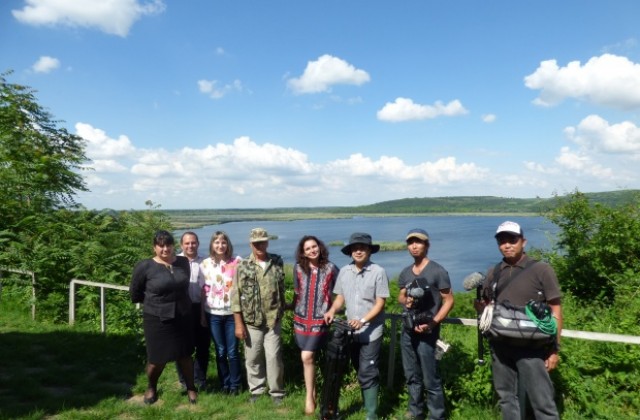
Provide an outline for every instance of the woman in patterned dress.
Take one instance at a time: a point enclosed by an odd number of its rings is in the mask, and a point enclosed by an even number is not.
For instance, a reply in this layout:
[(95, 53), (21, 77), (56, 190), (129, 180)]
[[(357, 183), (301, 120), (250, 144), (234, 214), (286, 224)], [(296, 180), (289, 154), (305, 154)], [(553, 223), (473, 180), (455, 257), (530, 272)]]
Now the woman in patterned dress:
[(324, 321), (323, 315), (331, 306), (333, 289), (338, 273), (337, 266), (328, 260), (329, 253), (324, 243), (314, 236), (304, 236), (300, 240), (295, 253), (296, 263), (294, 267), (294, 299), (292, 305), (294, 309), (294, 329), (296, 342), (300, 349), (306, 389), (305, 414), (311, 415), (315, 412), (316, 404), (314, 353), (324, 344), (328, 331), (328, 327)]

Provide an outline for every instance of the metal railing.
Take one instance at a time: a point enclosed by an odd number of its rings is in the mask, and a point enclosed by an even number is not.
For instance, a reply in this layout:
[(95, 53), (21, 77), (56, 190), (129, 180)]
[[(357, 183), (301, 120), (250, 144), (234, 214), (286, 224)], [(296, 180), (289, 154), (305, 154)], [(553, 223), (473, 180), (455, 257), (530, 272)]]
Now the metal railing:
[[(35, 291), (36, 279), (35, 273), (31, 271), (22, 270), (3, 267), (0, 267), (0, 280), (2, 276), (2, 272), (7, 272), (17, 274), (26, 275), (31, 277), (32, 289), (32, 298), (31, 309), (32, 319), (35, 320), (36, 306), (35, 304), (36, 300), (36, 295)], [(0, 291), (2, 286), (0, 282)]]
[[(100, 290), (101, 332), (106, 332), (105, 317), (105, 308), (106, 304), (105, 295), (105, 289), (114, 289), (124, 291), (128, 291), (129, 287), (125, 286), (76, 279), (72, 279), (70, 283), (69, 298), (69, 324), (73, 325), (75, 320), (75, 285), (78, 284), (101, 288)], [(640, 345), (640, 336), (633, 336), (617, 334), (579, 331), (563, 329), (560, 336), (564, 337), (595, 341), (611, 342)], [(395, 369), (395, 363), (398, 334), (398, 322), (401, 322), (402, 314), (385, 314), (385, 320), (391, 320), (390, 342), (388, 359), (387, 378), (388, 386), (392, 388)], [(447, 318), (442, 322), (448, 324), (460, 325), (477, 328), (477, 319), (457, 318)]]
[[(640, 336), (634, 336), (618, 334), (580, 331), (563, 329), (561, 333), (561, 337), (573, 338), (593, 341), (610, 342), (640, 345)], [(385, 314), (385, 320), (391, 320), (390, 342), (387, 375), (387, 386), (393, 387), (393, 378), (395, 367), (395, 355), (397, 343), (398, 322), (401, 322), (402, 315), (398, 314)], [(443, 323), (468, 326), (477, 328), (477, 319), (455, 318), (446, 318)]]
[(96, 287), (100, 287), (100, 312), (101, 332), (106, 332), (105, 308), (106, 306), (105, 289), (114, 289), (124, 291), (128, 291), (130, 287), (126, 286), (118, 285), (76, 279), (72, 279), (70, 283), (69, 294), (69, 324), (72, 325), (75, 323), (75, 294), (76, 284)]

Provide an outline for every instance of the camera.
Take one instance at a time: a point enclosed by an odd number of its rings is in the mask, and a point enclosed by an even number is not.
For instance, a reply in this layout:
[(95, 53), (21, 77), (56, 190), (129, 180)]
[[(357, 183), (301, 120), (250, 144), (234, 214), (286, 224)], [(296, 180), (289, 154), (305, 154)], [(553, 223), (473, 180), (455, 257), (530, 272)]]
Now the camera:
[(539, 301), (529, 300), (526, 306), (537, 319), (542, 320), (550, 316), (551, 316), (551, 311), (550, 307), (547, 303), (543, 301)]
[(412, 298), (412, 301), (410, 305), (406, 305), (402, 314), (403, 324), (407, 329), (412, 330), (418, 325), (427, 324), (431, 322), (433, 318), (430, 311), (434, 303), (431, 293), (429, 291), (429, 286), (424, 287), (420, 286), (415, 279), (406, 289), (406, 296)]

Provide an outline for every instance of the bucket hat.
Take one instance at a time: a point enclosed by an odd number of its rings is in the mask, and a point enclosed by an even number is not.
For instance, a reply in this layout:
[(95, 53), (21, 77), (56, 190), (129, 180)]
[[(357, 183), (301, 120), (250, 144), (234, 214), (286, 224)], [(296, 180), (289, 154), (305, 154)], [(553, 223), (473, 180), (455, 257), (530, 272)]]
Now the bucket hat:
[(341, 250), (342, 253), (348, 256), (351, 255), (351, 246), (355, 244), (364, 244), (370, 247), (371, 254), (377, 253), (380, 249), (380, 245), (376, 244), (372, 244), (372, 239), (370, 234), (360, 232), (356, 232), (351, 235), (348, 244), (344, 246)]

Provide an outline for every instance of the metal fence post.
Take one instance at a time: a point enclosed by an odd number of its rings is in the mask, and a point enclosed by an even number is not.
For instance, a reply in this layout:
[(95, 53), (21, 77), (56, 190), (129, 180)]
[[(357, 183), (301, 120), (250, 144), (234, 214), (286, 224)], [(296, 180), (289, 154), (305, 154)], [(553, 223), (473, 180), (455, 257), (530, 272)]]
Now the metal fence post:
[(101, 322), (101, 331), (103, 334), (106, 330), (106, 324), (105, 297), (105, 289), (104, 287), (100, 287), (100, 300)]
[(73, 279), (70, 283), (69, 294), (69, 325), (73, 325), (75, 321), (75, 282)]

